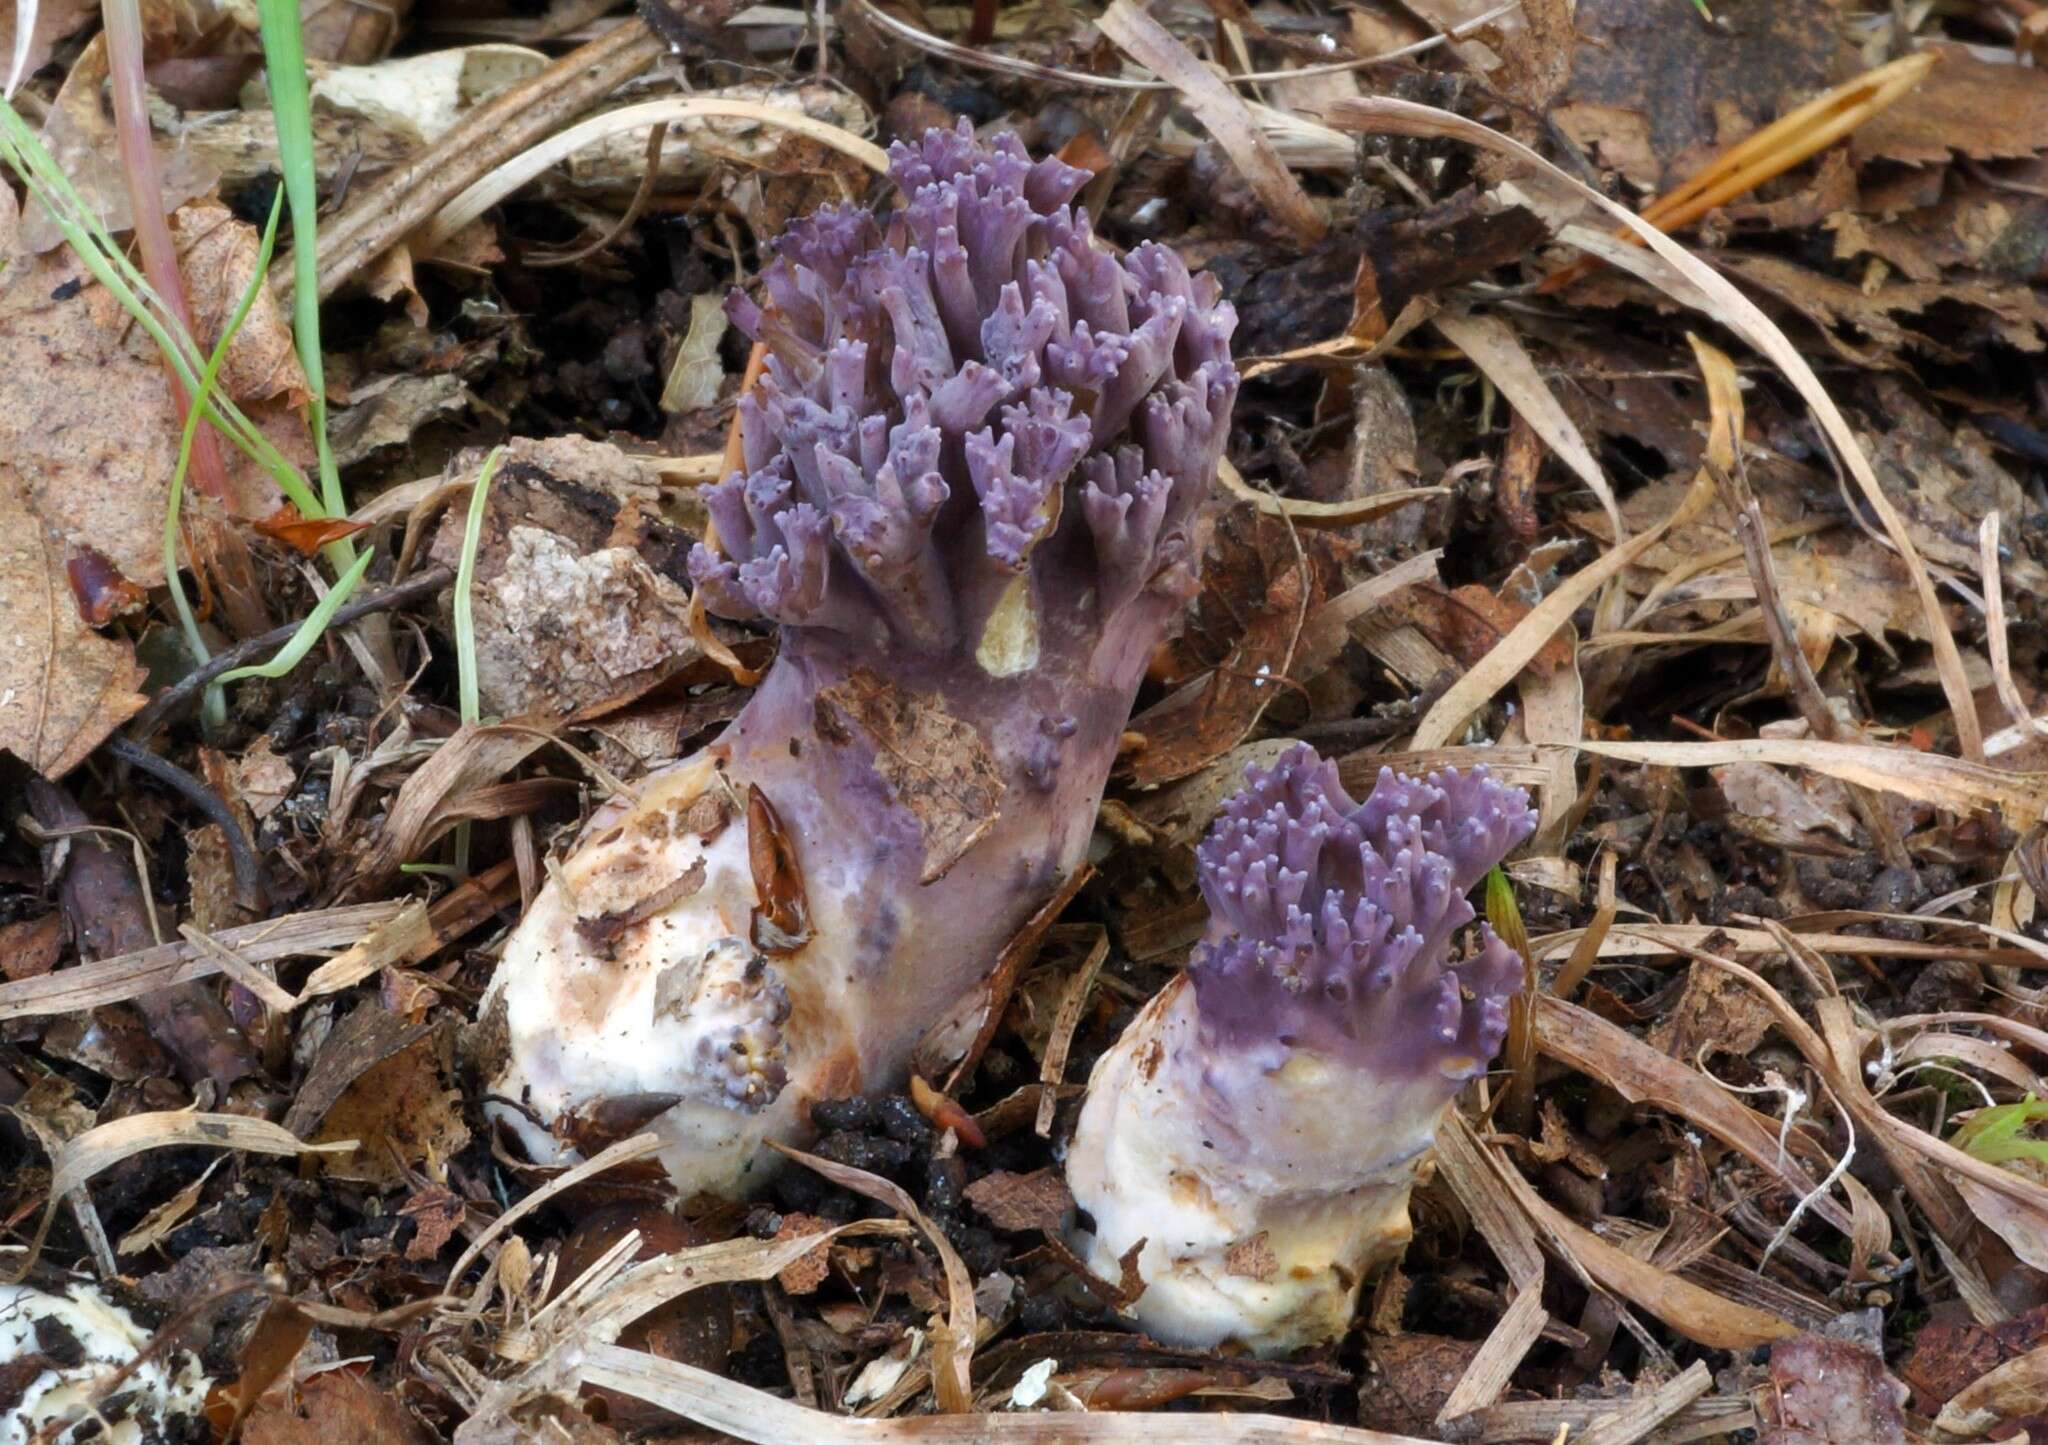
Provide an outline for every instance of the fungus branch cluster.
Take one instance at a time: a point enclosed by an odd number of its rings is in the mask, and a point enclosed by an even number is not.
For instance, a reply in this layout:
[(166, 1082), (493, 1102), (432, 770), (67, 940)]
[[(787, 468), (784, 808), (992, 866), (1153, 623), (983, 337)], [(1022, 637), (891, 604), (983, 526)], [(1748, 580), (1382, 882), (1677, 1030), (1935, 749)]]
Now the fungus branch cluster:
[(1472, 957), (1451, 958), (1452, 937), (1475, 918), (1466, 893), (1536, 826), (1526, 795), (1477, 769), (1412, 779), (1383, 768), (1369, 797), (1354, 804), (1330, 764), (1302, 745), (1226, 802), (1196, 858), (1212, 921), (1182, 977), (1152, 1001), (1095, 1069), (1069, 1158), (1069, 1184), (1093, 1225), (1079, 1239), (1095, 1267), (1116, 1278), (1119, 1258), (1142, 1240), (1137, 1320), (1161, 1339), (1206, 1346), (1234, 1339), (1271, 1354), (1342, 1332), (1367, 1271), (1406, 1243), (1412, 1174), (1452, 1096), (1498, 1051), (1523, 963), (1484, 926)]
[(603, 808), (511, 940), (488, 1006), (503, 1017), (507, 1059), (494, 1084), (499, 1113), (537, 1157), (559, 1158), (600, 1118), (652, 1119), (679, 1185), (727, 1192), (745, 1186), (763, 1138), (800, 1138), (810, 1101), (898, 1083), (911, 1044), (990, 967), (1008, 936), (1079, 862), (1145, 663), (1198, 581), (1197, 511), (1222, 455), (1238, 381), (1229, 356), (1232, 310), (1168, 248), (1110, 254), (1072, 203), (1088, 174), (1050, 159), (1033, 162), (1011, 136), (983, 145), (962, 128), (894, 148), (895, 212), (830, 206), (791, 226), (762, 277), (762, 302), (735, 297), (731, 314), (768, 352), (765, 375), (739, 406), (743, 468), (706, 492), (717, 541), (692, 553), (691, 575), (711, 612), (779, 625), (780, 652), (748, 705), (714, 745)]

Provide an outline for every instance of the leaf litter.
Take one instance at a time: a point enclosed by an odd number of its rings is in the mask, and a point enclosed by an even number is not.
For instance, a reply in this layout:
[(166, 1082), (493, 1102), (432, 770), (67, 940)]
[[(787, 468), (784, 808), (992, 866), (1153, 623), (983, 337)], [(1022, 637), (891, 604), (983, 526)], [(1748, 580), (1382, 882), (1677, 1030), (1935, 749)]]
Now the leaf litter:
[[(163, 513), (180, 430), (154, 346), (9, 189), (0, 288), (0, 1100), (15, 1274), (78, 1267), (158, 1308), (148, 1320), (215, 1372), (208, 1420), (257, 1441), (660, 1437), (694, 1427), (750, 1439), (1857, 1440), (1998, 1438), (2048, 1417), (2048, 1129), (2028, 1105), (2048, 1067), (2036, 848), (2048, 807), (2045, 398), (2030, 378), (2048, 334), (2048, 91), (2026, 6), (1957, 12), (1816, 3), (1133, 7), (844, 8), (821, 39), (800, 8), (325, 9), (308, 15), (325, 366), (353, 517), (282, 513), (273, 481), (231, 447), (232, 505), (187, 509), (246, 545), (271, 620), (307, 616), (331, 581), (315, 552), (376, 549), (353, 609), (281, 677), (232, 681), (212, 711), (205, 677), (166, 604)], [(745, 1203), (673, 1199), (628, 1109), (567, 1173), (526, 1164), (482, 1113), (497, 1036), (476, 1009), (507, 926), (588, 814), (732, 715), (773, 639), (696, 615), (684, 562), (750, 361), (716, 307), (787, 217), (865, 194), (879, 143), (966, 115), (1099, 171), (1087, 200), (1117, 243), (1175, 242), (1239, 307), (1248, 399), (1209, 513), (1204, 585), (1132, 717), (1091, 863), (926, 1041), (908, 1094), (822, 1105), (818, 1144)], [(1443, 1137), (1408, 1250), (1337, 1345), (1292, 1362), (1168, 1352), (1117, 1326), (1124, 1281), (1092, 1279), (1066, 1247), (1062, 1148), (1091, 1065), (1202, 931), (1189, 851), (1244, 766), (1296, 737), (1338, 757), (1344, 777), (1483, 760), (1537, 793), (1541, 845), (1509, 866), (1537, 969), (1527, 1058), (1473, 1087)], [(156, 138), (201, 347), (210, 347), (251, 281), (276, 150), (252, 12), (145, 6)], [(840, 726), (917, 811), (933, 878), (994, 822), (985, 745), (971, 727), (854, 679), (834, 696)], [(29, 6), (20, 107), (116, 228), (131, 216), (97, 91), (110, 62), (85, 10)], [(302, 468), (313, 456), (283, 261), (229, 346), (219, 385)], [(481, 449), (504, 442), (460, 641), (451, 591)], [(258, 627), (193, 573), (206, 646), (223, 656)], [(238, 898), (219, 816), (252, 839), (265, 897)], [(801, 885), (771, 856), (759, 885), (800, 933)], [(456, 649), (473, 648), (483, 712), (460, 709)], [(128, 730), (173, 771), (120, 761)], [(264, 1304), (199, 1309), (257, 1279)]]

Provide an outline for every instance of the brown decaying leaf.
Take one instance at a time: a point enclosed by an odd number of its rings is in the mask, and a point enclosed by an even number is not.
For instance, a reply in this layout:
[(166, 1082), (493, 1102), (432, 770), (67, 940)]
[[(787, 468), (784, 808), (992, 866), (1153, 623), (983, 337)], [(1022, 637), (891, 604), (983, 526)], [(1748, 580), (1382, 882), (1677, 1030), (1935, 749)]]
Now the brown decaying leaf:
[(255, 522), (255, 530), (296, 550), (302, 557), (315, 557), (323, 547), (366, 530), (368, 525), (345, 518), (307, 518), (293, 505), (287, 504)]
[(801, 948), (810, 938), (810, 921), (802, 868), (791, 843), (769, 798), (758, 785), (750, 785), (747, 800), (748, 858), (757, 902), (753, 910), (751, 934), (754, 946), (767, 953), (786, 954)]
[(433, 1039), (424, 1037), (368, 1068), (330, 1105), (311, 1137), (314, 1146), (351, 1139), (361, 1146), (348, 1152), (324, 1156), (319, 1163), (331, 1177), (396, 1189), (409, 1184), (408, 1170), (450, 1158), (461, 1150), (471, 1135), (461, 1116), (461, 1094), (444, 1086)]
[(284, 1128), (302, 1138), (308, 1137), (338, 1100), (369, 1070), (426, 1037), (428, 1026), (411, 1024), (383, 1009), (375, 1000), (365, 1000), (332, 1026), (299, 1083), (291, 1107), (283, 1119)]
[(1075, 1201), (1057, 1170), (1042, 1169), (1022, 1174), (997, 1169), (968, 1185), (964, 1192), (966, 1200), (996, 1228), (1013, 1231), (1037, 1229), (1051, 1234), (1062, 1229)]
[[(24, 508), (54, 531), (60, 554), (79, 544), (95, 547), (126, 577), (145, 589), (163, 584), (163, 521), (182, 419), (173, 414), (155, 344), (96, 286), (67, 247), (41, 256), (21, 253), (4, 210), (0, 210), (0, 252), (10, 252), (0, 273), (0, 371), (10, 382), (0, 397), (0, 453), (15, 471), (21, 495), (0, 497), (9, 537), (32, 535), (13, 509)], [(273, 376), (248, 392), (225, 388), (289, 459), (310, 462), (307, 433), (290, 403), (294, 393)], [(274, 509), (278, 495), (267, 475), (233, 448), (225, 448), (236, 511), (253, 517)], [(216, 244), (254, 247), (254, 232), (240, 221), (219, 221)], [(220, 282), (195, 270), (188, 275), (194, 305), (204, 307)], [(265, 345), (245, 326), (229, 356)], [(8, 611), (20, 604), (9, 588)]]
[(826, 742), (841, 746), (856, 744), (873, 749), (873, 767), (890, 789), (893, 800), (917, 818), (923, 843), (922, 883), (931, 883), (944, 876), (997, 822), (1003, 791), (1002, 776), (985, 739), (974, 725), (948, 712), (938, 694), (911, 694), (866, 668), (856, 668), (842, 681), (819, 692), (816, 702), (816, 730)]
[(1290, 682), (1309, 619), (1325, 599), (1331, 567), (1323, 544), (1282, 521), (1239, 507), (1219, 519), (1205, 569), (1203, 590), (1185, 634), (1170, 646), (1173, 657), (1194, 662), (1198, 646), (1223, 649), (1223, 658), (1132, 719), (1131, 730), (1144, 736), (1144, 745), (1126, 756), (1120, 765), (1133, 787), (1147, 788), (1196, 773), (1238, 744)]
[[(260, 1408), (270, 1387), (289, 1371), (310, 1334), (315, 1321), (290, 1300), (274, 1299), (266, 1306), (241, 1353), (241, 1376), (232, 1384), (216, 1388), (206, 1407), (209, 1419), (224, 1438), (234, 1438), (236, 1431)], [(245, 1439), (258, 1432), (253, 1424)]]
[(334, 1445), (343, 1440), (355, 1445), (423, 1445), (433, 1438), (406, 1409), (399, 1396), (371, 1384), (354, 1366), (319, 1371), (288, 1389), (278, 1388), (260, 1398), (243, 1427), (241, 1439), (249, 1445)]
[(2048, 76), (2036, 67), (1980, 60), (1965, 46), (1939, 45), (1923, 53), (1938, 55), (1941, 62), (1918, 88), (1884, 114), (1862, 127), (1850, 140), (1851, 155), (1859, 162), (1876, 158), (1919, 165), (1943, 163), (1957, 153), (1983, 160), (2032, 156), (2048, 148)]
[(2001, 1424), (2027, 1422), (2035, 1426), (2048, 1421), (2048, 1347), (2039, 1347), (1997, 1366), (1956, 1394), (1941, 1410), (1935, 1419), (1936, 1429), (1949, 1439), (1977, 1439)]
[(19, 920), (0, 926), (0, 969), (10, 981), (39, 978), (49, 973), (61, 955), (65, 940), (64, 922), (61, 913), (51, 912), (38, 917)]
[[(1940, 57), (1925, 51), (1904, 56), (1842, 83), (1727, 148), (1677, 186), (1652, 201), (1642, 209), (1642, 220), (1667, 231), (1682, 229), (1717, 207), (1747, 194), (1867, 124), (1920, 84)], [(1544, 290), (1558, 290), (1595, 264), (1588, 257), (1545, 281)]]
[(1989, 1326), (1933, 1318), (1914, 1336), (1913, 1349), (1898, 1371), (1913, 1392), (1912, 1407), (1921, 1415), (1934, 1416), (1952, 1397), (1997, 1367), (2048, 1342), (2048, 1306), (2040, 1306), (2010, 1320)]
[(71, 771), (116, 728), (140, 709), (146, 699), (136, 690), (146, 674), (126, 642), (100, 636), (81, 617), (65, 573), (62, 543), (43, 526), (15, 467), (0, 462), (0, 629), (9, 641), (0, 650), (0, 751), (12, 753), (45, 777), (60, 778)]
[(1774, 1347), (1768, 1369), (1773, 1391), (1764, 1404), (1767, 1414), (1774, 1415), (1778, 1438), (1824, 1445), (1903, 1445), (1908, 1438), (1900, 1407), (1908, 1391), (1889, 1374), (1881, 1357), (1862, 1343), (1807, 1333)]
[(1570, 83), (1553, 108), (1557, 126), (1603, 165), (1620, 171), (1633, 186), (1654, 191), (1698, 166), (1720, 148), (1766, 124), (1837, 79), (1835, 66), (1843, 48), (1839, 15), (1827, 0), (1782, 0), (1739, 24), (1699, 24), (1697, 12), (1634, 0), (1578, 0), (1574, 20), (1579, 34)]
[(826, 1221), (800, 1212), (792, 1211), (784, 1214), (775, 1235), (777, 1241), (817, 1237), (817, 1244), (781, 1269), (775, 1278), (787, 1294), (800, 1296), (814, 1293), (826, 1278), (829, 1270), (829, 1226)]

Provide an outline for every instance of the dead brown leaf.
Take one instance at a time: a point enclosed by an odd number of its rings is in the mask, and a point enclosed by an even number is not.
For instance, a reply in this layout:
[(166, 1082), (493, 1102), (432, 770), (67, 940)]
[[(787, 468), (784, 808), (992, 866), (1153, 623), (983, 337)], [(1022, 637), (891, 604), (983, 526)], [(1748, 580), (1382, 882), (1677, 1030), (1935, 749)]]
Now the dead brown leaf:
[(2048, 1306), (2039, 1307), (2015, 1318), (1989, 1326), (1938, 1318), (1927, 1322), (1914, 1338), (1912, 1352), (1900, 1367), (1900, 1374), (1913, 1392), (1912, 1405), (1917, 1413), (1932, 1417), (1957, 1394), (1999, 1366), (2048, 1342)]
[(1232, 1245), (1225, 1252), (1225, 1268), (1227, 1274), (1253, 1279), (1262, 1283), (1270, 1281), (1278, 1271), (1278, 1259), (1269, 1245), (1267, 1232), (1262, 1231)]
[(278, 754), (267, 736), (260, 736), (231, 766), (234, 791), (258, 822), (266, 818), (291, 795), (297, 784), (298, 774), (290, 760)]
[[(830, 1240), (821, 1237), (818, 1245), (783, 1268), (776, 1277), (785, 1293), (799, 1296), (814, 1293), (828, 1275)], [(826, 1221), (801, 1212), (790, 1212), (783, 1215), (774, 1237), (779, 1240), (826, 1234), (829, 1227)]]
[(1784, 1445), (1905, 1445), (1907, 1435), (1900, 1407), (1907, 1395), (1906, 1387), (1889, 1374), (1880, 1355), (1861, 1343), (1809, 1333), (1773, 1346), (1768, 1372), (1774, 1389), (1765, 1406), (1768, 1413), (1775, 1406), (1776, 1431), (1766, 1431), (1763, 1438)]
[(407, 1168), (449, 1158), (467, 1143), (470, 1131), (461, 1119), (461, 1093), (444, 1087), (433, 1040), (425, 1037), (365, 1071), (328, 1110), (313, 1136), (313, 1144), (355, 1139), (360, 1145), (347, 1153), (321, 1156), (321, 1165), (332, 1177), (398, 1189), (409, 1183)]
[(1569, 83), (1550, 115), (1569, 137), (1642, 189), (1661, 190), (1699, 166), (1716, 151), (1792, 109), (1829, 85), (1841, 46), (1838, 14), (1828, 0), (1791, 0), (1744, 13), (1739, 24), (1707, 25), (1689, 5), (1621, 0), (1580, 0), (1573, 15), (1578, 34)]
[(1134, 787), (1145, 788), (1194, 774), (1237, 745), (1289, 683), (1308, 620), (1327, 596), (1329, 567), (1321, 542), (1249, 507), (1235, 507), (1218, 521), (1204, 571), (1203, 590), (1182, 636), (1169, 646), (1181, 686), (1130, 721), (1132, 730), (1144, 736), (1144, 745), (1122, 762)]
[(292, 548), (304, 557), (314, 557), (325, 546), (366, 530), (365, 524), (342, 518), (307, 518), (294, 506), (288, 504), (256, 522), (254, 530)]
[[(9, 217), (0, 213), (0, 373), (9, 379), (0, 397), (0, 451), (19, 477), (27, 510), (47, 523), (64, 551), (89, 544), (132, 582), (146, 588), (163, 584), (162, 525), (183, 422), (171, 405), (161, 361), (150, 338), (96, 285), (68, 247), (40, 255), (27, 253)], [(253, 392), (224, 387), (289, 459), (311, 462), (304, 421), (289, 406), (294, 393), (264, 341), (245, 329), (229, 352), (237, 383), (254, 386)], [(261, 516), (276, 508), (278, 493), (268, 475), (234, 448), (223, 446), (235, 511), (246, 516)], [(253, 243), (244, 222), (221, 219), (208, 234), (223, 262)], [(218, 296), (218, 282), (192, 271), (187, 288), (206, 297)], [(214, 340), (201, 328), (202, 347)]]
[(299, 1086), (283, 1122), (285, 1128), (302, 1139), (326, 1117), (328, 1111), (368, 1071), (424, 1038), (429, 1029), (421, 1025), (412, 1025), (368, 999), (338, 1021), (327, 1034)]
[[(1530, 612), (1528, 605), (1516, 599), (1497, 596), (1480, 584), (1469, 584), (1450, 591), (1428, 584), (1415, 586), (1390, 604), (1389, 611), (1403, 616), (1455, 661), (1470, 669)], [(1527, 667), (1539, 677), (1548, 678), (1571, 664), (1572, 648), (1562, 636), (1552, 636), (1532, 656)]]
[(1057, 1170), (1043, 1168), (1024, 1175), (998, 1169), (967, 1185), (963, 1197), (998, 1229), (1017, 1231), (1036, 1229), (1052, 1233), (1061, 1230), (1075, 1201)]
[[(258, 229), (236, 218), (227, 207), (211, 201), (196, 201), (175, 211), (170, 221), (186, 285), (192, 328), (203, 349), (209, 351), (232, 319), (256, 277), (261, 248)], [(299, 361), (289, 321), (268, 285), (260, 287), (224, 358), (216, 384), (239, 402), (277, 401), (299, 410), (310, 400), (309, 382)]]
[(1918, 165), (1946, 162), (1954, 152), (1980, 159), (2022, 158), (2048, 148), (2048, 74), (2029, 66), (1980, 60), (1964, 46), (1940, 45), (1931, 48), (1942, 57), (1930, 76), (1912, 93), (1856, 131), (1851, 140), (1851, 154), (1859, 164), (1872, 158)]
[[(81, 618), (64, 575), (63, 543), (41, 520), (16, 468), (0, 463), (0, 750), (14, 754), (43, 776), (56, 780), (69, 772), (147, 701), (136, 689), (146, 676), (127, 642), (97, 635)], [(5, 431), (6, 404), (0, 404), (0, 433)], [(8, 449), (0, 437), (0, 455)]]
[(817, 699), (817, 729), (823, 740), (842, 747), (860, 738), (873, 749), (873, 765), (896, 801), (917, 819), (923, 841), (922, 883), (938, 880), (996, 824), (1002, 800), (1003, 780), (989, 746), (976, 726), (948, 712), (938, 694), (911, 694), (866, 668), (858, 668), (843, 681), (819, 692)]
[(1936, 1416), (1936, 1427), (1944, 1436), (1959, 1439), (1980, 1439), (1996, 1427), (2048, 1420), (2048, 1347), (2039, 1347), (2002, 1363), (1957, 1393)]
[(265, 1393), (247, 1419), (240, 1439), (251, 1445), (334, 1445), (343, 1440), (355, 1445), (423, 1445), (432, 1438), (410, 1414), (395, 1394), (376, 1388), (351, 1366), (325, 1371)]
[(52, 912), (36, 918), (23, 919), (0, 926), (0, 969), (10, 981), (43, 976), (53, 968), (61, 954), (65, 939), (64, 921), (60, 913)]
[(432, 1185), (413, 1194), (398, 1211), (400, 1217), (411, 1220), (415, 1226), (415, 1234), (405, 1249), (405, 1257), (415, 1262), (434, 1259), (457, 1231), (464, 1217), (465, 1207), (463, 1200), (444, 1186)]
[(1747, 1057), (1771, 1028), (1771, 1014), (1756, 996), (1724, 971), (1697, 962), (1690, 967), (1683, 992), (1672, 1012), (1654, 1024), (1648, 1042), (1685, 1064), (1723, 1052)]

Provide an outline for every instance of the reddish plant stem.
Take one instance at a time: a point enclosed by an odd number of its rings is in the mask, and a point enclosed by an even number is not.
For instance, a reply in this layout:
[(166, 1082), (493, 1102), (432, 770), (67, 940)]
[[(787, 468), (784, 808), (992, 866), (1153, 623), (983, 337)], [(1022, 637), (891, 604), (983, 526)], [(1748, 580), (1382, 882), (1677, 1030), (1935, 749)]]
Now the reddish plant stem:
[[(190, 311), (164, 209), (161, 178), (152, 142), (144, 83), (144, 51), (141, 17), (137, 0), (104, 0), (103, 11), (118, 146), (129, 195), (135, 234), (145, 276), (188, 335), (193, 335)], [(225, 467), (213, 430), (203, 426), (195, 433), (191, 459), (192, 486), (204, 495), (225, 500), (229, 493)], [(193, 400), (168, 356), (163, 364), (178, 423), (183, 424)]]

